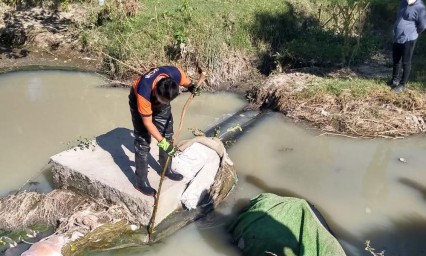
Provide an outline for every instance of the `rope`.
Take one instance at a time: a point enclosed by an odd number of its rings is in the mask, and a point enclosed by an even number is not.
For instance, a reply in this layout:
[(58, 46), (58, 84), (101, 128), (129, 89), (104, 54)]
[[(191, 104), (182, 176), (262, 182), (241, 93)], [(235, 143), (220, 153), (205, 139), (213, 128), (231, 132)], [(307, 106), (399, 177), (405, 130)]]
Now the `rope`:
[[(151, 219), (148, 226), (149, 226), (148, 231), (148, 238), (150, 242), (151, 240), (151, 236), (152, 236), (155, 224), (155, 220), (159, 203), (162, 185), (167, 167), (168, 167), (171, 157), (172, 156), (168, 156), (168, 157), (161, 173), (161, 176), (159, 185), (157, 195), (155, 198), (154, 207)], [(191, 94), (188, 98), (182, 110), (179, 127), (177, 132), (174, 137), (172, 141), (173, 146), (174, 146), (181, 132), (186, 111), (190, 103), (194, 97), (194, 96), (191, 92)], [(201, 72), (200, 78), (199, 78), (197, 82), (197, 86), (201, 86), (206, 77), (204, 72)]]

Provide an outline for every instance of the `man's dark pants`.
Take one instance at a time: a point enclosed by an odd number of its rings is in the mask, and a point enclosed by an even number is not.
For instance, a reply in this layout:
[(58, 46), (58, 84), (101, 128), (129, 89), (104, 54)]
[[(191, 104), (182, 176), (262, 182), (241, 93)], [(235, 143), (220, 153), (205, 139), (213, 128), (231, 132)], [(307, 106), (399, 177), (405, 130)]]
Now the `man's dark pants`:
[(403, 71), (402, 77), (399, 83), (400, 85), (405, 86), (408, 81), (411, 69), (411, 63), (414, 50), (416, 42), (416, 40), (408, 41), (402, 44), (398, 43), (393, 43), (393, 72), (392, 79), (394, 83), (398, 83), (399, 75), (401, 67), (401, 62)]
[[(135, 110), (131, 109), (132, 119), (134, 130), (135, 140), (134, 138), (135, 152), (135, 160), (136, 170), (135, 172), (137, 184), (141, 184), (141, 179), (146, 179), (148, 170), (148, 156), (150, 151), (151, 135), (146, 129), (143, 124), (142, 119), (139, 113)], [(152, 116), (153, 122), (163, 137), (170, 141), (173, 136), (173, 117), (171, 112), (171, 108), (170, 104), (166, 104), (153, 110), (153, 114)], [(164, 151), (160, 149), (159, 152), (159, 162), (162, 169), (163, 169), (169, 155)], [(170, 158), (168, 168), (170, 168), (172, 162)]]

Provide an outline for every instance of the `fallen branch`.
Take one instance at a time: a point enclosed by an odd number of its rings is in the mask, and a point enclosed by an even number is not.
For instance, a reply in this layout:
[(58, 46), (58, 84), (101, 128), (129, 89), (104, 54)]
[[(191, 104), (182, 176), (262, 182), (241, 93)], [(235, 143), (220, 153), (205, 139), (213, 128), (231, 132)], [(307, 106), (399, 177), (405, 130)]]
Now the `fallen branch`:
[(369, 137), (356, 137), (344, 134), (341, 134), (329, 132), (324, 132), (326, 133), (323, 133), (319, 135), (318, 136), (318, 137), (321, 136), (327, 135), (338, 136), (350, 138), (354, 139), (365, 138), (371, 138)]
[(127, 64), (122, 61), (107, 54), (101, 51), (99, 52), (104, 55), (105, 55), (105, 56), (114, 60), (127, 67), (135, 72), (140, 75), (143, 75), (143, 73), (139, 71), (139, 70), (134, 67), (129, 65), (130, 64)]

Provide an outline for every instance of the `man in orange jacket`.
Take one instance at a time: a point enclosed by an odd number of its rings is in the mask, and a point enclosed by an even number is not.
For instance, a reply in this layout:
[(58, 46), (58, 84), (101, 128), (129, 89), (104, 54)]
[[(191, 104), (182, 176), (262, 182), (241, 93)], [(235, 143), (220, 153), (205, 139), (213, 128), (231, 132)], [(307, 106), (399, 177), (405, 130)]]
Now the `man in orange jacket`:
[[(200, 91), (180, 68), (172, 66), (162, 66), (151, 70), (134, 81), (129, 96), (129, 102), (133, 125), (135, 138), (134, 142), (135, 146), (135, 161), (136, 169), (135, 173), (136, 179), (136, 188), (144, 194), (150, 196), (155, 196), (156, 190), (152, 188), (147, 178), (148, 170), (148, 155), (150, 150), (151, 136), (155, 138), (158, 142), (159, 152), (159, 162), (163, 170), (168, 156), (173, 156), (176, 150), (174, 146), (170, 142), (173, 136), (173, 119), (170, 102), (179, 95), (179, 86), (186, 87), (193, 95), (198, 95)], [(182, 180), (183, 176), (171, 170), (171, 160), (164, 175), (170, 179), (177, 181)]]

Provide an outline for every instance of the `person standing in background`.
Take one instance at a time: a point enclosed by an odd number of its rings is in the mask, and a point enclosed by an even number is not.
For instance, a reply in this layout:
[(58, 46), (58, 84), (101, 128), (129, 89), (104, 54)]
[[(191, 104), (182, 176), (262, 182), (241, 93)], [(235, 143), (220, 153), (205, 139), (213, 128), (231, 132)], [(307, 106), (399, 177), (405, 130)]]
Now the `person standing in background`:
[[(393, 50), (393, 68), (392, 79), (388, 81), (388, 85), (391, 86), (393, 91), (400, 92), (404, 90), (406, 85), (407, 84), (411, 69), (411, 63), (414, 50), (418, 36), (426, 27), (426, 9), (422, 0), (402, 0), (399, 7), (396, 21), (393, 28), (394, 37)], [(401, 79), (400, 77), (401, 63), (403, 72)]]

